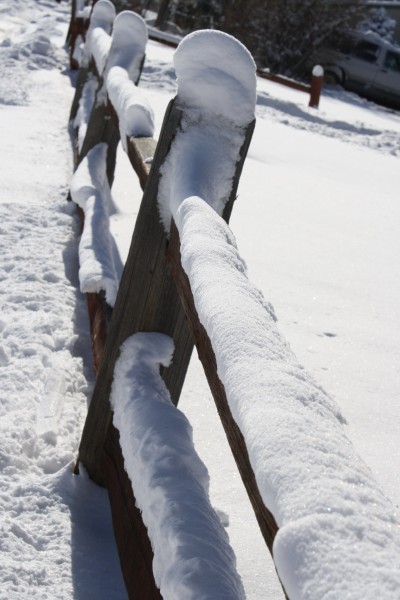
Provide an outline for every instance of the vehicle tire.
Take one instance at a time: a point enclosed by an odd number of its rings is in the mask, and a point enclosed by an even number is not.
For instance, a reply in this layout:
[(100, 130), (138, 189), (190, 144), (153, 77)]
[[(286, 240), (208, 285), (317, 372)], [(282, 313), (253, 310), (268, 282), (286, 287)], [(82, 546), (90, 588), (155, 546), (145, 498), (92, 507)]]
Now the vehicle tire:
[(328, 85), (341, 85), (342, 81), (337, 74), (331, 71), (327, 70), (324, 74), (324, 83)]

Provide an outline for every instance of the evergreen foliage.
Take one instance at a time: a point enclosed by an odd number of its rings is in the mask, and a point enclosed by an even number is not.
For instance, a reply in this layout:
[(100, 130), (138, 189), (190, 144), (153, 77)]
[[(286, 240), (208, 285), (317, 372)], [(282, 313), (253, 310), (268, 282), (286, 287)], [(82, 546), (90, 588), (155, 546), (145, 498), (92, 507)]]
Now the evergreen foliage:
[(250, 51), (259, 67), (269, 69), (271, 73), (277, 73), (300, 77), (308, 76), (310, 58), (323, 45), (332, 40), (339, 38), (346, 30), (355, 28), (359, 25), (376, 31), (390, 28), (390, 24), (381, 11), (372, 12), (366, 0), (161, 0), (159, 14), (163, 13), (163, 21), (169, 19), (177, 24), (184, 33), (203, 28), (216, 28), (231, 34), (241, 41)]
[(371, 9), (368, 18), (361, 22), (359, 28), (363, 31), (371, 31), (390, 42), (392, 42), (394, 37), (394, 33), (396, 25), (396, 21), (389, 16), (384, 7)]
[(250, 49), (259, 67), (267, 67), (271, 72), (292, 75), (302, 75), (308, 60), (321, 45), (344, 30), (355, 26), (368, 12), (366, 0), (295, 0), (235, 0), (231, 1), (219, 0), (223, 8), (219, 27), (241, 40)]

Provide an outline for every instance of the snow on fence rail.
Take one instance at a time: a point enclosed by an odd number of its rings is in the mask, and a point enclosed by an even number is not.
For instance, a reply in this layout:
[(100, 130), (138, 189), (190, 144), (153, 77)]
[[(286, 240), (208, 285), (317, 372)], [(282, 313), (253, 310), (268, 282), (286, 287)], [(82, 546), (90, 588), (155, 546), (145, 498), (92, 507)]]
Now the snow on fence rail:
[[(197, 595), (209, 582), (208, 597), (242, 598), (243, 592), (226, 538), (208, 502), (205, 470), (191, 448), (189, 424), (176, 408), (190, 358), (194, 340), (240, 472), (287, 596), (292, 600), (307, 598), (395, 599), (400, 587), (400, 529), (392, 508), (345, 436), (339, 407), (302, 368), (276, 327), (273, 310), (250, 281), (227, 223), (254, 125), (255, 67), (249, 53), (234, 39), (221, 33), (204, 31), (186, 37), (174, 57), (178, 80), (178, 95), (168, 108), (157, 148), (153, 138), (136, 138), (136, 118), (141, 132), (144, 101), (137, 101), (136, 70), (129, 67), (143, 61), (145, 40), (140, 18), (124, 12), (115, 19), (110, 43), (106, 42), (108, 23), (88, 35), (88, 65), (82, 65), (93, 91), (91, 112), (77, 157), (77, 170), (71, 186), (72, 197), (82, 206), (100, 207), (102, 229), (106, 231), (107, 204), (112, 180), (116, 141), (120, 137), (145, 190), (125, 268), (114, 300), (101, 271), (94, 289), (89, 289), (89, 307), (102, 332), (93, 324), (93, 338), (101, 347), (97, 354), (97, 379), (78, 455), (93, 479), (108, 489), (123, 572), (130, 597), (153, 598), (185, 598), (189, 589)], [(105, 243), (96, 250), (94, 230), (87, 246), (101, 267)], [(177, 437), (175, 445), (158, 424), (167, 417)], [(141, 42), (130, 44), (123, 20), (128, 18)], [(86, 100), (85, 82), (77, 90), (76, 115)], [(109, 10), (110, 1), (99, 0), (93, 12)], [(194, 540), (190, 529), (193, 518), (203, 536)], [(111, 320), (106, 323), (107, 304), (114, 304)], [(154, 152), (150, 173), (144, 159)], [(107, 45), (111, 49), (106, 58), (100, 50)], [(215, 550), (210, 564), (210, 539)], [(167, 528), (177, 519), (182, 525)], [(83, 125), (79, 117), (75, 122), (77, 129)], [(100, 304), (103, 291), (108, 302)]]

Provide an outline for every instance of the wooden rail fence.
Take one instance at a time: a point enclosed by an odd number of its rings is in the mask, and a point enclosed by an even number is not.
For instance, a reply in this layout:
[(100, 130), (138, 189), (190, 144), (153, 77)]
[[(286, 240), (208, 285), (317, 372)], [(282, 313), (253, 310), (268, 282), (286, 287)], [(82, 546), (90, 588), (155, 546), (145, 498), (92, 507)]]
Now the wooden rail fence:
[[(173, 220), (168, 236), (160, 219), (158, 201), (161, 173), (178, 145), (176, 141), (187, 124), (188, 109), (178, 95), (168, 105), (158, 142), (149, 134), (132, 133), (125, 130), (123, 108), (109, 97), (108, 74), (113, 67), (123, 68), (118, 61), (123, 57), (129, 84), (137, 87), (145, 56), (146, 26), (140, 16), (124, 11), (140, 41), (125, 35), (118, 37), (120, 18), (110, 0), (98, 0), (92, 10), (89, 25), (85, 24), (87, 41), (82, 57), (70, 116), (74, 134), (74, 151), (76, 172), (97, 149), (106, 150), (103, 177), (111, 187), (114, 177), (117, 146), (121, 140), (143, 190), (143, 197), (135, 224), (130, 249), (114, 301), (110, 303), (103, 292), (87, 292), (96, 380), (80, 444), (76, 473), (83, 464), (91, 479), (107, 488), (122, 571), (129, 598), (141, 600), (161, 599), (153, 573), (153, 549), (140, 511), (136, 505), (135, 493), (125, 468), (119, 433), (113, 424), (110, 393), (121, 345), (134, 334), (141, 332), (157, 332), (172, 337), (175, 346), (174, 359), (170, 366), (161, 368), (161, 375), (175, 407), (179, 401), (194, 344), (201, 361), (229, 443), (264, 539), (271, 553), (278, 529), (274, 516), (264, 501), (250, 461), (251, 440), (247, 439), (233, 417), (224, 384), (218, 375), (215, 351), (208, 333), (200, 321), (189, 279), (182, 266), (180, 234)], [(327, 419), (316, 438), (325, 453), (323, 440), (334, 432), (344, 444), (337, 450), (330, 445), (329, 453), (334, 455), (354, 487), (359, 486), (363, 497), (370, 482), (363, 466), (363, 479), (357, 479), (361, 463), (344, 434), (338, 432), (341, 426), (327, 398), (318, 386), (309, 388), (305, 372), (300, 366), (301, 375), (295, 383), (306, 382), (290, 406), (290, 411), (314, 403), (319, 392), (323, 395), (322, 409)], [(256, 122), (250, 118), (240, 143), (232, 136), (238, 158), (232, 179), (225, 192), (227, 200), (222, 216), (227, 223), (233, 208), (241, 173)], [(288, 355), (283, 356), (278, 385), (290, 388), (295, 367)], [(379, 518), (366, 505), (362, 507), (363, 528), (368, 512), (380, 536), (387, 528), (389, 517)], [(323, 74), (317, 67), (313, 74), (319, 87), (311, 94), (310, 105), (317, 105)], [(353, 496), (347, 499), (339, 493), (339, 504), (349, 501), (353, 520), (358, 518)], [(278, 345), (287, 347), (286, 343), (275, 330), (271, 337), (274, 354)], [(332, 548), (349, 539), (338, 537), (328, 548), (329, 563)], [(301, 543), (294, 561), (308, 549), (308, 540)], [(322, 498), (331, 500), (329, 484), (326, 490), (317, 489)], [(306, 482), (318, 487), (321, 480), (317, 477)], [(293, 468), (284, 481), (290, 489)], [(374, 504), (380, 493), (372, 484)], [(134, 53), (126, 67), (126, 54)], [(362, 567), (358, 574), (358, 584), (364, 572)], [(283, 419), (287, 418), (289, 410), (283, 410)], [(81, 210), (82, 226), (87, 226)], [(283, 525), (275, 549), (284, 532)], [(315, 576), (314, 564), (309, 580)], [(95, 189), (95, 176), (90, 184)], [(304, 428), (309, 421), (305, 420), (300, 429)], [(277, 402), (282, 401), (277, 391)], [(272, 366), (265, 363), (266, 371)], [(73, 200), (75, 192), (71, 186)]]
[[(167, 334), (173, 338), (175, 347), (173, 364), (168, 368), (162, 368), (161, 373), (174, 405), (178, 403), (194, 344), (197, 349), (218, 408), (230, 445), (265, 539), (270, 551), (277, 528), (275, 520), (262, 501), (251, 466), (243, 437), (230, 412), (223, 385), (218, 377), (215, 358), (210, 341), (197, 316), (187, 278), (181, 266), (179, 236), (174, 225), (169, 240), (159, 219), (157, 200), (160, 167), (166, 158), (184, 115), (173, 99), (167, 109), (158, 143), (152, 138), (126, 137), (126, 152), (137, 175), (144, 193), (114, 308), (108, 305), (103, 294), (88, 293), (87, 298), (91, 329), (96, 382), (80, 444), (76, 473), (81, 462), (94, 482), (107, 487), (122, 570), (129, 597), (144, 600), (161, 597), (152, 573), (153, 553), (140, 512), (136, 507), (134, 491), (125, 470), (118, 432), (113, 425), (109, 399), (115, 364), (123, 342), (134, 333), (140, 331), (155, 331)], [(80, 68), (76, 90), (71, 110), (71, 123), (75, 120), (86, 82), (93, 76), (97, 81), (97, 90), (84, 139), (79, 145), (77, 127), (74, 128), (76, 168), (97, 144), (106, 143), (108, 147), (107, 168), (108, 181), (112, 183), (115, 165), (116, 150), (120, 135), (118, 115), (109, 98), (104, 103), (97, 100), (104, 90), (104, 81), (92, 55)], [(227, 191), (228, 200), (223, 217), (228, 223), (236, 195), (241, 172), (254, 127), (253, 121), (248, 127), (231, 189)], [(112, 30), (112, 18), (104, 20), (104, 0), (100, 0), (92, 15), (92, 25), (103, 28), (106, 35)], [(144, 160), (154, 155), (151, 166)]]

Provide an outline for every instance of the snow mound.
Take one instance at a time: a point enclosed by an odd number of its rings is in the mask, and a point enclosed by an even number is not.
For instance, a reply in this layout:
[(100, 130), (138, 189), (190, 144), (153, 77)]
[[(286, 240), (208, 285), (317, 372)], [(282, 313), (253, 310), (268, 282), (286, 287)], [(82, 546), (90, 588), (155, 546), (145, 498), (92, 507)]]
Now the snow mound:
[(162, 167), (158, 199), (160, 213), (166, 232), (170, 227), (171, 215), (175, 213), (182, 201), (191, 196), (199, 196), (221, 215), (229, 198), (236, 167), (245, 138), (246, 128), (254, 118), (256, 95), (255, 63), (244, 46), (234, 38), (220, 32), (203, 30), (187, 36), (181, 43), (174, 55), (178, 84), (177, 104), (182, 110), (183, 116), (180, 129), (175, 137), (170, 151)]
[(30, 4), (15, 1), (11, 3), (0, 3), (0, 104), (11, 106), (25, 106), (29, 104), (30, 93), (33, 83), (33, 75), (42, 70), (49, 71), (56, 68), (61, 71), (65, 69), (66, 53), (64, 46), (65, 38), (65, 32), (59, 25), (58, 19), (63, 20), (68, 10), (63, 6), (52, 6), (52, 12), (42, 15), (43, 8), (36, 3)]
[(94, 104), (98, 87), (98, 79), (94, 75), (90, 74), (83, 88), (81, 97), (79, 101), (79, 106), (74, 122), (74, 126), (77, 130), (77, 144), (79, 153), (80, 153), (84, 142), (90, 117)]
[(100, 27), (96, 27), (91, 34), (90, 39), (90, 52), (94, 59), (98, 73), (101, 75), (103, 73), (108, 57), (111, 45), (111, 36), (107, 33)]
[(104, 31), (109, 32), (111, 31), (112, 25), (116, 15), (115, 5), (109, 0), (98, 0), (94, 6), (92, 11), (88, 34), (97, 27), (104, 29)]
[(108, 70), (115, 66), (119, 66), (128, 72), (129, 79), (136, 83), (138, 81), (143, 60), (148, 37), (145, 21), (137, 14), (130, 11), (123, 11), (117, 15), (114, 21), (111, 47), (107, 65)]
[(147, 41), (147, 29), (144, 20), (138, 15), (129, 11), (123, 11), (115, 19), (111, 46), (107, 64), (106, 84), (108, 93), (119, 118), (120, 133), (123, 146), (126, 151), (126, 136), (143, 136), (152, 137), (154, 130), (154, 116), (151, 108), (140, 90), (135, 85), (139, 79), (144, 58)]
[(102, 35), (97, 30), (101, 30), (108, 35), (110, 34), (116, 13), (114, 5), (108, 0), (99, 0), (93, 8), (88, 31), (86, 37), (86, 43), (84, 47), (81, 67), (87, 67), (93, 51), (93, 45), (97, 42), (93, 41), (97, 39)]
[(35, 32), (26, 35), (17, 41), (13, 41), (8, 38), (3, 41), (0, 46), (0, 68), (2, 72), (2, 76), (0, 79), (0, 104), (11, 105), (27, 105), (29, 100), (29, 90), (31, 86), (31, 82), (27, 79), (26, 70), (35, 71), (42, 69), (47, 70), (53, 69), (63, 65), (65, 58), (65, 53), (54, 45), (50, 40), (47, 35)]
[(64, 199), (53, 200), (49, 198), (46, 207), (39, 203), (21, 203), (16, 211), (15, 204), (0, 204), (0, 251), (2, 258), (0, 269), (0, 360), (2, 379), (0, 394), (0, 470), (2, 478), (2, 500), (6, 503), (8, 486), (3, 482), (19, 479), (26, 473), (32, 476), (55, 472), (74, 458), (82, 414), (85, 406), (87, 383), (80, 369), (81, 358), (76, 355), (76, 332), (71, 325), (76, 307), (76, 291), (74, 285), (65, 279), (63, 253), (67, 254), (66, 245), (73, 242), (72, 217), (65, 210)]
[(114, 411), (114, 423), (120, 433), (121, 446), (127, 471), (152, 544), (154, 555), (153, 568), (156, 582), (165, 600), (177, 600), (181, 598), (214, 598), (230, 600), (244, 599), (243, 587), (235, 568), (235, 556), (229, 544), (227, 535), (216, 513), (211, 507), (208, 496), (209, 478), (207, 470), (194, 450), (192, 438), (192, 429), (186, 417), (172, 403), (167, 389), (159, 373), (159, 365), (169, 366), (173, 350), (173, 340), (164, 334), (156, 333), (136, 333), (123, 344), (120, 357), (116, 365), (111, 400)]
[(180, 44), (174, 56), (174, 61), (178, 82), (178, 96), (181, 103), (186, 106), (195, 107), (209, 114), (223, 117), (240, 126), (246, 126), (254, 117), (254, 109), (256, 98), (256, 86), (255, 63), (250, 53), (239, 41), (227, 34), (213, 30), (201, 30), (188, 35)]

